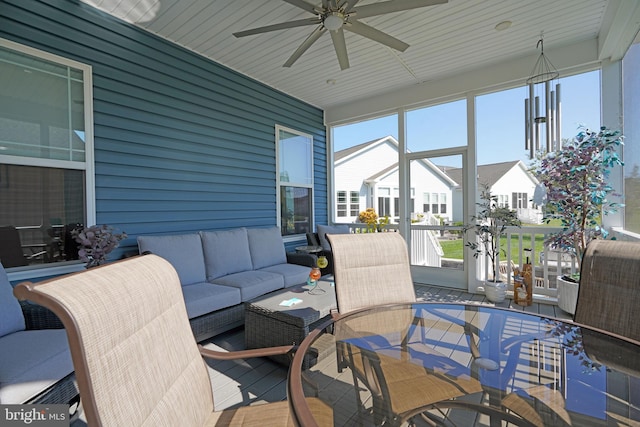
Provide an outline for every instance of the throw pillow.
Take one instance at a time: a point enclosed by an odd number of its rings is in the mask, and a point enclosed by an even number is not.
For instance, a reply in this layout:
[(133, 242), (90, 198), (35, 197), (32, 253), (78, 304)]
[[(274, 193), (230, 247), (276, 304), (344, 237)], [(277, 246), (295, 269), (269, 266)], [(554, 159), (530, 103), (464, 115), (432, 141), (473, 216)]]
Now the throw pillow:
[(215, 231), (200, 232), (206, 261), (207, 280), (212, 280), (226, 275), (245, 271), (252, 270), (252, 264), (246, 228), (238, 228), (238, 229)]
[(140, 253), (148, 251), (161, 257), (168, 261), (175, 269), (179, 277), (182, 286), (198, 283), (205, 282), (206, 278), (205, 265), (201, 239), (200, 235), (196, 233), (191, 234), (151, 236), (138, 236), (137, 239)]
[(256, 228), (247, 230), (249, 242), (249, 247), (254, 270), (270, 266), (287, 263), (286, 254), (283, 241), (279, 227), (272, 227), (270, 228)]

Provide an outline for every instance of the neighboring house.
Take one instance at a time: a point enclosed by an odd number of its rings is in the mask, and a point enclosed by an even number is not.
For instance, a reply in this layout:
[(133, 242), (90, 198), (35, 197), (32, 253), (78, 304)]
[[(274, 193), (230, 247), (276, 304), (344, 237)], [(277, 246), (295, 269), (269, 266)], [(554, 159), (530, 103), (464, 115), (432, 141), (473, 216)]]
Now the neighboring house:
[[(373, 207), (380, 217), (388, 215), (393, 222), (398, 222), (399, 210), (399, 198), (398, 143), (391, 135), (367, 142), (335, 153), (334, 158), (335, 190), (335, 207), (334, 216), (337, 223), (351, 223), (357, 221), (359, 213), (369, 207)], [(428, 160), (419, 160), (411, 171), (411, 212), (414, 219), (420, 213), (429, 212), (451, 221), (452, 203), (452, 190), (458, 185), (439, 168)]]
[[(478, 165), (477, 169), (478, 175), (478, 184), (483, 185), (488, 185), (492, 194), (497, 197), (499, 206), (516, 210), (519, 219), (524, 223), (539, 224), (542, 220), (542, 210), (531, 202), (538, 181), (527, 169), (526, 165), (520, 160), (506, 162), (483, 165)], [(454, 191), (453, 198), (454, 202), (454, 213), (462, 212), (461, 206), (462, 192), (460, 187)], [(447, 169), (446, 173), (457, 182), (462, 182), (462, 169), (455, 169)], [(454, 215), (453, 221), (465, 221), (461, 216), (457, 217)]]
[[(399, 190), (398, 167), (398, 141), (390, 135), (382, 138), (370, 141), (334, 153), (335, 193), (335, 206), (334, 217), (338, 223), (348, 223), (357, 222), (359, 212), (373, 206), (379, 216), (387, 215), (396, 223), (398, 219)], [(446, 221), (460, 222), (464, 220), (461, 207), (462, 199), (462, 169), (458, 168), (439, 167), (427, 160), (420, 160), (416, 168), (411, 168), (411, 208), (412, 219), (416, 219), (420, 214), (430, 214), (442, 218)], [(499, 205), (516, 210), (520, 219), (526, 223), (540, 223), (542, 215), (540, 209), (533, 205), (530, 200), (538, 182), (529, 172), (521, 160), (478, 166), (478, 183), (489, 185), (492, 193), (497, 196)]]

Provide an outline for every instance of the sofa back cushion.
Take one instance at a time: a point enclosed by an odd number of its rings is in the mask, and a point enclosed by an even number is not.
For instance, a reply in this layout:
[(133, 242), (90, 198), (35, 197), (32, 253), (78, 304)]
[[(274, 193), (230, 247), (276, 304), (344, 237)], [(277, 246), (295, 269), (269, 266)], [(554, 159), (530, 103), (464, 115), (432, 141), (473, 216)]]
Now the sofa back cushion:
[(329, 242), (326, 237), (326, 234), (350, 234), (350, 229), (348, 225), (338, 225), (334, 226), (324, 225), (317, 225), (317, 230), (321, 245), (325, 251), (331, 251), (331, 246)]
[(258, 269), (287, 262), (283, 240), (278, 227), (262, 228), (247, 229), (249, 245), (253, 269)]
[(213, 231), (200, 232), (204, 251), (207, 280), (212, 280), (226, 275), (245, 271), (252, 270), (252, 263), (246, 227), (229, 230)]
[(177, 272), (182, 286), (198, 283), (205, 282), (206, 278), (205, 265), (201, 238), (199, 234), (196, 233), (192, 234), (175, 235), (157, 236), (138, 236), (137, 239), (140, 253), (148, 251), (161, 257), (168, 261), (174, 268)]
[(0, 266), (0, 337), (15, 332), (20, 331), (25, 329), (25, 322), (21, 307), (18, 301), (13, 294), (13, 288), (9, 281), (7, 274), (1, 263)]

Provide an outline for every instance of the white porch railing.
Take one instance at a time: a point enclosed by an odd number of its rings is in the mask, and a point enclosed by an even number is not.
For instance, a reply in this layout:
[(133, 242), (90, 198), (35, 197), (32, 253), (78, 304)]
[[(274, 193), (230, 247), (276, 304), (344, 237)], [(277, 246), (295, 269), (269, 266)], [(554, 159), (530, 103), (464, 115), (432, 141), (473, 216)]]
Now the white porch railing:
[(411, 233), (411, 264), (414, 265), (440, 267), (442, 258), (444, 253), (436, 235), (433, 230), (425, 230), (412, 228)]
[[(541, 251), (536, 250), (536, 239), (544, 241), (549, 233), (559, 231), (559, 227), (535, 226), (509, 227), (506, 232), (506, 246), (500, 248), (502, 252), (500, 258), (503, 272), (502, 279), (506, 282), (511, 290), (513, 285), (512, 268), (521, 268), (527, 262), (532, 264), (533, 278), (533, 295), (556, 298), (557, 292), (556, 280), (557, 276), (577, 272), (577, 263), (575, 257), (546, 247)], [(411, 265), (416, 265), (441, 267), (444, 254), (438, 238), (440, 225), (431, 224), (427, 226), (426, 222), (418, 224), (412, 224), (411, 235)], [(479, 258), (478, 273), (477, 280), (482, 281), (487, 277), (488, 266), (484, 259)], [(367, 226), (362, 224), (349, 224), (354, 229), (363, 229)], [(394, 229), (398, 225), (390, 224), (385, 228)], [(461, 246), (465, 241), (461, 238)], [(452, 227), (443, 227), (447, 229)]]
[[(536, 239), (544, 241), (548, 234), (559, 231), (559, 227), (531, 226), (512, 227), (507, 230), (506, 237), (506, 247), (502, 247), (503, 252), (500, 257), (502, 264), (509, 264), (509, 259), (514, 264), (500, 269), (509, 273), (503, 275), (502, 279), (506, 281), (512, 290), (513, 276), (509, 270), (513, 268), (521, 268), (526, 263), (531, 263), (533, 274), (533, 294), (542, 295), (552, 297), (557, 297), (556, 278), (561, 275), (575, 273), (578, 268), (576, 258), (568, 253), (549, 249), (545, 244), (542, 251), (536, 251)], [(484, 276), (478, 279), (483, 280)]]

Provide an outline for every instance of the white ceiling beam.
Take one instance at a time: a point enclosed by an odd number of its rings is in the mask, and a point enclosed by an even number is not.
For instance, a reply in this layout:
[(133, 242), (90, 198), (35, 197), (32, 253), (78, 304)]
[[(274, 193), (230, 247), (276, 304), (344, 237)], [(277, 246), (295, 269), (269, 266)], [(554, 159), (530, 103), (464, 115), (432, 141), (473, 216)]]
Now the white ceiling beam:
[[(408, 87), (326, 108), (325, 113), (326, 125), (343, 124), (352, 121), (395, 112), (398, 108), (419, 106), (432, 103), (429, 101), (461, 98), (468, 92), (483, 92), (493, 88), (504, 88), (524, 85), (540, 53), (530, 55), (441, 79), (425, 82)], [(561, 77), (594, 68), (599, 65), (597, 40), (592, 39), (553, 49), (545, 50), (545, 55), (549, 58), (560, 73)]]
[(640, 2), (636, 0), (610, 0), (607, 4), (598, 40), (599, 44), (599, 60), (605, 60), (616, 61), (622, 59), (624, 55), (634, 40), (640, 29)]

